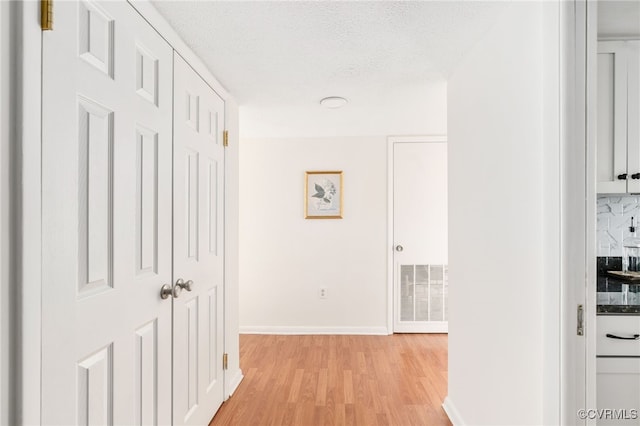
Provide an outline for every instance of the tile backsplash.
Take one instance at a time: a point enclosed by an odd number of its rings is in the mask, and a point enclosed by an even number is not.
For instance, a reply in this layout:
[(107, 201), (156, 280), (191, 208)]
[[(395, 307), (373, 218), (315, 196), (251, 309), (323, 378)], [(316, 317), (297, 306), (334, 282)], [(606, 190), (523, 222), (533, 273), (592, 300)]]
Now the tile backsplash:
[(622, 195), (614, 196), (598, 196), (597, 203), (597, 256), (623, 256), (623, 240), (633, 234), (628, 230), (631, 225), (631, 218), (634, 217), (636, 226), (636, 236), (640, 237), (640, 196), (634, 195)]

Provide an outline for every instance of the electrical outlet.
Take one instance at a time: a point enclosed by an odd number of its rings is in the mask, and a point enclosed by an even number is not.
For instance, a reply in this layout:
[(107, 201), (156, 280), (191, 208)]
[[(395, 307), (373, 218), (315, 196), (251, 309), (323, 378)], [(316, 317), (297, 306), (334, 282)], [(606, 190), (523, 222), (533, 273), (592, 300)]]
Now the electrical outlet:
[(319, 290), (319, 298), (322, 299), (326, 299), (328, 295), (328, 291), (327, 288), (323, 287), (322, 286)]

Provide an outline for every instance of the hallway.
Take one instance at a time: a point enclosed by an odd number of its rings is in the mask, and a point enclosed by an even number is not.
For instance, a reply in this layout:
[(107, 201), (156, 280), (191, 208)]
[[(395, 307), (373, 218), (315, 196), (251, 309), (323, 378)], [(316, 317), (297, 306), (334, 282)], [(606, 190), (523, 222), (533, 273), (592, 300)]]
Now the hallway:
[(330, 335), (322, 336), (240, 335), (241, 368), (246, 376), (235, 394), (223, 404), (210, 426), (232, 425), (237, 426), (282, 425), (309, 426), (334, 425), (360, 425), (364, 426), (389, 425), (451, 425), (441, 406), (447, 391), (447, 335), (396, 334), (389, 336), (362, 336)]

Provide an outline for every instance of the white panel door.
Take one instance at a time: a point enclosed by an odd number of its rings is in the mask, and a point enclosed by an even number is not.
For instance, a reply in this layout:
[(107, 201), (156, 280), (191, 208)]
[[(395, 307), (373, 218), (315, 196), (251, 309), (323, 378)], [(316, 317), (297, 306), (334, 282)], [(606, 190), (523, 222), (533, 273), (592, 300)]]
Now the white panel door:
[(223, 400), (223, 324), (224, 208), (224, 148), (223, 144), (224, 114), (224, 102), (193, 70), (177, 53), (174, 62), (174, 223), (174, 280), (192, 281), (190, 291), (184, 290), (174, 301), (174, 363), (173, 371), (174, 382), (173, 425), (207, 425)]
[(447, 234), (447, 147), (445, 142), (394, 142), (393, 147), (393, 204), (394, 278), (394, 332), (446, 332), (448, 311), (447, 258), (448, 251)]
[(160, 286), (171, 281), (172, 49), (126, 2), (56, 2), (54, 31), (43, 32), (42, 253), (42, 423), (48, 425), (128, 425), (171, 424), (171, 299), (160, 299)]

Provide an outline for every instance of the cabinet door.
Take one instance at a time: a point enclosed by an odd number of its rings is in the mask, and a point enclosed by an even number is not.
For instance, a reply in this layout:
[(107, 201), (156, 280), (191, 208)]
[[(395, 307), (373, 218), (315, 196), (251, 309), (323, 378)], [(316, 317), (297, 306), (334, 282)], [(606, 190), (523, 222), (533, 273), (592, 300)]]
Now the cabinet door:
[(627, 133), (628, 155), (628, 167), (630, 179), (628, 182), (628, 192), (640, 193), (640, 178), (633, 179), (633, 174), (640, 173), (640, 41), (627, 41), (627, 83), (628, 87), (627, 94)]
[(597, 426), (606, 425), (640, 425), (640, 358), (636, 357), (630, 358), (598, 358), (596, 367), (597, 373), (596, 383), (597, 389), (597, 405), (599, 417), (597, 421)]
[(634, 169), (628, 171), (627, 162), (627, 93), (626, 48), (624, 42), (599, 42), (598, 47), (598, 70), (597, 79), (598, 83), (597, 100), (598, 110), (597, 133), (597, 189), (599, 193), (627, 193), (627, 179), (619, 177), (628, 174), (629, 180), (631, 174), (640, 172), (640, 152), (635, 151), (633, 155), (637, 164), (633, 164)]

